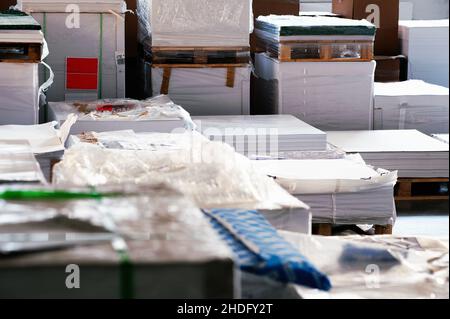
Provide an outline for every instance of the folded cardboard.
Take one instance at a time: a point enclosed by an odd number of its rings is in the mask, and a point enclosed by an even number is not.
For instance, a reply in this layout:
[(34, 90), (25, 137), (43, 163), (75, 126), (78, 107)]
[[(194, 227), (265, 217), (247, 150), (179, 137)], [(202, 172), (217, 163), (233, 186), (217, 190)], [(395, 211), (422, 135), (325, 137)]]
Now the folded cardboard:
[(328, 141), (333, 145), (349, 153), (360, 153), (366, 162), (370, 165), (383, 168), (392, 171), (398, 171), (400, 178), (449, 178), (449, 145), (434, 138), (414, 130), (387, 130), (385, 131), (359, 131), (337, 132), (328, 132)]
[(415, 129), (427, 134), (440, 133), (448, 133), (449, 129), (449, 89), (441, 86), (431, 84), (418, 80), (412, 80), (398, 83), (375, 83), (374, 122), (374, 128), (377, 130), (383, 129), (387, 130), (402, 129)]
[(333, 12), (349, 19), (365, 19), (377, 26), (377, 34), (375, 42), (375, 54), (393, 56), (399, 54), (398, 35), (399, 7), (399, 0), (391, 0), (387, 1), (383, 0), (333, 0)]
[(449, 87), (449, 19), (444, 20), (428, 20), (406, 21), (400, 21), (400, 39), (403, 55), (407, 56), (408, 60), (408, 79), (413, 79), (423, 80), (430, 83)]
[(373, 93), (375, 62), (280, 62), (264, 54), (257, 54), (255, 68), (257, 78), (256, 85), (260, 93), (256, 107), (260, 110), (258, 114), (291, 114), (321, 130), (365, 130), (372, 129), (373, 115)]

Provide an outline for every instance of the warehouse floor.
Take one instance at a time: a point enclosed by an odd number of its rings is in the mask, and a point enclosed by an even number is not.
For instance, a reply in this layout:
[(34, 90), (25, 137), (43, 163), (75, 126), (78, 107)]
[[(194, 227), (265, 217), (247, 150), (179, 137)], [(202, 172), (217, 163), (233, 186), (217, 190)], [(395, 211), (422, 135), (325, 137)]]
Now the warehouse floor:
[(443, 202), (411, 202), (403, 203), (398, 205), (398, 218), (396, 226), (394, 230), (395, 235), (404, 236), (429, 236), (445, 238), (449, 239), (449, 204), (448, 200)]

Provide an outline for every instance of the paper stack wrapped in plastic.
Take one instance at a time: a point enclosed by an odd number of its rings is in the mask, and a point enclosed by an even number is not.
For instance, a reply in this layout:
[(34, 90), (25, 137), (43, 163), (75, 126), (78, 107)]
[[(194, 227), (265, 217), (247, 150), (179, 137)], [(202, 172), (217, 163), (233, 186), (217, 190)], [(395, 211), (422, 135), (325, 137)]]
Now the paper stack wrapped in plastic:
[[(75, 188), (0, 188), (0, 279), (2, 283), (0, 293), (1, 297), (46, 298), (230, 298), (239, 297), (234, 264), (230, 250), (215, 232), (202, 212), (190, 201), (177, 192), (163, 185), (139, 187), (122, 185), (121, 187), (97, 189)], [(74, 271), (68, 265), (76, 265), (81, 272), (81, 289), (68, 289), (67, 283), (75, 285), (75, 281), (66, 281), (65, 273)], [(221, 279), (210, 281), (211, 276)]]
[(372, 224), (385, 226), (394, 224), (396, 219), (396, 209), (394, 199), (394, 187), (397, 182), (397, 173), (373, 168), (365, 164), (359, 156), (354, 156), (343, 159), (329, 160), (292, 160), (270, 161), (255, 161), (254, 165), (263, 173), (274, 178), (277, 182), (292, 194), (310, 206), (313, 219), (313, 223), (327, 223), (337, 225), (345, 225)]

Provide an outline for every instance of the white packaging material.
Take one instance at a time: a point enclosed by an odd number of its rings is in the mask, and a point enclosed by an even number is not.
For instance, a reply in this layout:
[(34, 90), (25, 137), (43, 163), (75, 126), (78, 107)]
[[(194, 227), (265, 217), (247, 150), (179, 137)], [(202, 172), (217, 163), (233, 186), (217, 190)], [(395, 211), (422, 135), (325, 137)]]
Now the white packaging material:
[(207, 137), (212, 140), (224, 142), (234, 147), (237, 152), (250, 156), (258, 155), (259, 156), (280, 154), (280, 152), (301, 151), (326, 151), (327, 147), (327, 142), (326, 133), (321, 131), (298, 119), (291, 115), (261, 115), (257, 116), (234, 116), (194, 117), (193, 119), (196, 124), (197, 130)]
[(448, 144), (450, 144), (449, 134), (434, 134), (433, 137), (439, 140)]
[(110, 99), (87, 102), (53, 102), (49, 103), (49, 120), (56, 121), (61, 125), (65, 122), (68, 116), (73, 113), (78, 116), (78, 120), (72, 127), (70, 133), (72, 135), (93, 131), (98, 132), (103, 132), (121, 130), (132, 130), (136, 132), (154, 132), (169, 133), (181, 129), (193, 129), (194, 125), (189, 114), (182, 107), (175, 104), (166, 96), (158, 96), (154, 98), (142, 101), (127, 99)]
[[(234, 68), (234, 74), (229, 75), (229, 69), (225, 68), (170, 68), (171, 73), (169, 78), (164, 77), (164, 68), (152, 67), (152, 90), (154, 96), (161, 94), (167, 93), (176, 104), (180, 105), (193, 116), (208, 115), (246, 115), (250, 114), (250, 80), (251, 70), (250, 66)], [(168, 81), (168, 92), (164, 92), (162, 89), (164, 81)], [(227, 84), (229, 78), (232, 83), (229, 87)]]
[(349, 153), (359, 153), (369, 165), (376, 167), (381, 167), (391, 171), (398, 171), (401, 178), (449, 178), (449, 145), (415, 130), (399, 130), (393, 131), (387, 130), (385, 131), (359, 131), (337, 132), (327, 132), (329, 143)]
[(5, 141), (25, 140), (29, 143), (34, 154), (40, 154), (56, 152), (64, 150), (64, 145), (69, 135), (70, 129), (73, 124), (76, 120), (76, 116), (70, 116), (64, 125), (59, 130), (55, 129), (57, 122), (52, 122), (39, 125), (10, 125), (0, 126), (0, 138)]
[(0, 184), (5, 183), (43, 183), (45, 182), (43, 174), (36, 159), (33, 154), (32, 149), (28, 141), (22, 140), (2, 140), (0, 136)]
[(164, 182), (189, 196), (203, 208), (207, 209), (220, 207), (225, 208), (280, 210), (288, 208), (296, 208), (308, 210), (308, 206), (291, 196), (271, 179), (256, 171), (249, 160), (243, 156), (235, 153), (233, 149), (224, 143), (211, 142), (199, 134), (187, 133), (188, 147), (180, 149), (170, 147), (163, 142), (165, 137), (169, 145), (174, 139), (183, 139), (183, 137), (175, 134), (155, 134), (160, 144), (159, 148), (154, 144), (154, 149), (137, 150), (133, 148), (127, 148), (125, 144), (120, 148), (106, 148), (102, 146), (83, 143), (76, 144), (66, 151), (62, 162), (56, 165), (54, 171), (54, 180), (56, 184), (88, 185), (92, 186), (121, 184), (128, 182), (142, 184)]
[(269, 114), (292, 114), (309, 124), (322, 130), (365, 130), (372, 129), (373, 115), (373, 93), (374, 77), (376, 62), (281, 62), (264, 54), (256, 54), (256, 63), (257, 87), (261, 87), (258, 108)]
[(402, 47), (402, 54), (408, 57), (408, 78), (423, 80), (427, 82), (448, 87), (449, 83), (449, 19), (445, 20), (428, 20), (406, 21), (400, 21), (400, 36)]
[(0, 63), (0, 125), (7, 125), (11, 124), (22, 125), (30, 125), (37, 124), (39, 120), (39, 109), (40, 91), (38, 65), (37, 63)]
[(217, 46), (240, 47), (249, 47), (249, 35), (253, 30), (252, 0), (138, 0), (139, 38), (142, 44), (151, 41), (151, 46), (164, 47), (185, 47)]
[(254, 161), (254, 165), (262, 173), (275, 178), (277, 182), (292, 194), (310, 206), (313, 222), (318, 223), (347, 224), (366, 224), (389, 225), (394, 224), (396, 217), (396, 211), (394, 199), (394, 187), (397, 181), (397, 173), (383, 170), (376, 170), (366, 165), (361, 158), (357, 156), (344, 159), (328, 160), (292, 160), (270, 161)]
[(317, 236), (309, 236), (287, 232), (281, 232), (282, 236), (325, 273), (329, 276), (330, 280), (333, 284), (333, 288), (328, 292), (323, 292), (313, 289), (297, 286), (298, 293), (305, 299), (442, 299), (449, 299), (449, 293), (448, 276), (449, 272), (449, 249), (448, 240), (427, 237), (373, 236), (325, 237)]
[(392, 83), (375, 83), (374, 120), (374, 130), (415, 129), (427, 134), (438, 133), (449, 133), (449, 89), (441, 86), (431, 84), (418, 80), (409, 80), (411, 81)]
[[(125, 98), (125, 16), (126, 6), (124, 1), (114, 0), (105, 1), (99, 0), (90, 1), (86, 0), (25, 0), (18, 3), (18, 8), (31, 14), (41, 25), (51, 53), (46, 60), (53, 70), (55, 75), (55, 80), (51, 89), (47, 93), (48, 101), (56, 101), (104, 98)], [(47, 72), (43, 67), (40, 71), (41, 78), (47, 78)]]

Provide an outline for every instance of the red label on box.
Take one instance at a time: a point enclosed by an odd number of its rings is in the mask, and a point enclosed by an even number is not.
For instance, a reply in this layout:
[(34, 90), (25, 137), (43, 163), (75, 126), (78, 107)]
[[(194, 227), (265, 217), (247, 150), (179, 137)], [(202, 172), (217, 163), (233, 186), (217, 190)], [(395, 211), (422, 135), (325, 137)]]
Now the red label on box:
[(91, 90), (98, 90), (98, 58), (78, 58), (68, 57), (66, 63), (66, 89)]

